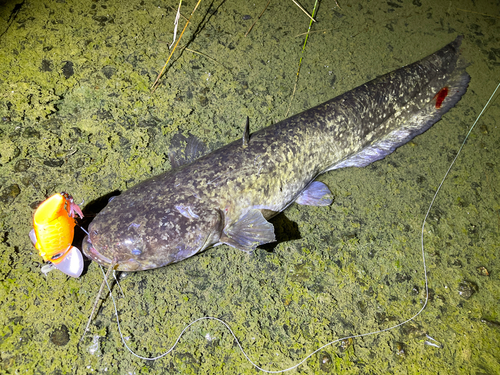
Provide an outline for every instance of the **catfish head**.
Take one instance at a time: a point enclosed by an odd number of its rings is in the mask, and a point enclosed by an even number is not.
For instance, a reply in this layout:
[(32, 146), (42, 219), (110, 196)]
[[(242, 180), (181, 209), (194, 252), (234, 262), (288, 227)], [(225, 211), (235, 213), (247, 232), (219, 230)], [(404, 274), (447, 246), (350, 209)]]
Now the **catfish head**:
[[(122, 271), (138, 271), (156, 268), (183, 260), (197, 253), (218, 242), (223, 228), (223, 214), (219, 210), (210, 208), (192, 196), (182, 200), (173, 200), (173, 203), (166, 203), (164, 197), (148, 200), (134, 199), (134, 195), (125, 193), (113, 198), (104, 209), (100, 212), (89, 226), (88, 235), (83, 240), (83, 251), (86, 256), (104, 266), (116, 265), (115, 269)], [(136, 196), (144, 198), (143, 194)]]

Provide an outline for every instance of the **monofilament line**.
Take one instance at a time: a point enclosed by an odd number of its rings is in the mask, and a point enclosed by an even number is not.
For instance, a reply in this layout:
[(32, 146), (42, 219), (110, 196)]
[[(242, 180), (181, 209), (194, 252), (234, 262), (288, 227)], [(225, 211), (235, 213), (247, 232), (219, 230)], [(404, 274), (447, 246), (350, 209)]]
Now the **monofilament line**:
[(429, 295), (428, 281), (426, 264), (424, 246), (424, 229), (427, 218), (439, 192), (464, 146), (469, 136), (480, 118), (492, 100), (500, 86), (499, 83), (493, 93), (471, 127), (456, 155), (449, 167), (437, 189), (432, 199), (422, 224), (421, 233), (421, 252), (426, 295), (425, 302), (419, 311), (411, 317), (391, 327), (367, 333), (348, 336), (331, 341), (315, 350), (308, 355), (299, 362), (288, 368), (280, 370), (269, 370), (262, 368), (250, 359), (233, 331), (227, 323), (220, 319), (215, 317), (207, 316), (199, 318), (191, 322), (183, 329), (170, 349), (158, 356), (154, 357), (144, 357), (137, 354), (128, 346), (122, 333), (116, 304), (103, 269), (102, 270), (113, 304), (119, 332), (123, 343), (130, 353), (138, 358), (145, 360), (157, 360), (171, 353), (177, 345), (184, 334), (191, 326), (200, 321), (205, 320), (214, 320), (221, 323), (228, 329), (245, 358), (257, 369), (266, 373), (274, 374), (286, 372), (296, 368), (320, 351), (329, 346), (340, 341), (352, 338), (359, 338), (389, 331), (401, 326), (415, 319), (424, 310), (428, 303)]

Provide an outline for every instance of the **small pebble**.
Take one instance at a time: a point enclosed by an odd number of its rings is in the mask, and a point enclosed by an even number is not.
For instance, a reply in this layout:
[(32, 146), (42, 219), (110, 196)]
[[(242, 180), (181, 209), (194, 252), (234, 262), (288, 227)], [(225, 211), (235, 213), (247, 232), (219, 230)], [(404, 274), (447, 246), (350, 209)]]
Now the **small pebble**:
[(19, 186), (16, 184), (12, 184), (4, 189), (0, 195), (0, 202), (4, 203), (5, 204), (11, 204), (20, 193), (21, 192)]
[(43, 161), (43, 164), (49, 167), (60, 167), (64, 164), (64, 160), (60, 159), (47, 159)]
[(401, 342), (396, 342), (395, 345), (395, 352), (397, 356), (401, 358), (405, 358), (406, 356), (405, 345)]
[(62, 325), (59, 329), (55, 329), (50, 335), (50, 339), (53, 344), (57, 346), (65, 346), (69, 341), (69, 333), (68, 328), (64, 325)]
[(320, 363), (320, 369), (325, 372), (329, 372), (332, 370), (332, 366), (333, 366), (331, 357), (328, 353), (324, 352), (322, 352), (319, 357)]
[(353, 339), (351, 338), (346, 338), (348, 339), (341, 340), (340, 343), (340, 347), (342, 351), (344, 351), (350, 347), (353, 343)]
[(30, 167), (30, 161), (27, 159), (22, 159), (17, 161), (14, 167), (14, 171), (17, 172), (23, 172), (29, 169)]
[(458, 292), (461, 297), (467, 300), (468, 299), (475, 293), (478, 291), (478, 287), (475, 283), (468, 281), (464, 281), (459, 284), (458, 288)]
[(479, 275), (484, 276), (489, 276), (489, 272), (488, 271), (484, 266), (479, 266), (481, 267), (477, 267), (476, 270), (478, 271)]

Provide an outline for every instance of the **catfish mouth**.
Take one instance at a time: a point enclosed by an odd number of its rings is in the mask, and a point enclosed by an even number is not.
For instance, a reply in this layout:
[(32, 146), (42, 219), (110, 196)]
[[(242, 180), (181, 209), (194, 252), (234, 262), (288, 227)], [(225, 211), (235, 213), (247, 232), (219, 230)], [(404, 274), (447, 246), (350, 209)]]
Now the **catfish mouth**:
[(82, 245), (82, 249), (85, 255), (92, 260), (102, 265), (104, 265), (108, 266), (112, 264), (112, 260), (99, 253), (95, 248), (92, 243), (88, 235), (86, 235), (83, 240)]

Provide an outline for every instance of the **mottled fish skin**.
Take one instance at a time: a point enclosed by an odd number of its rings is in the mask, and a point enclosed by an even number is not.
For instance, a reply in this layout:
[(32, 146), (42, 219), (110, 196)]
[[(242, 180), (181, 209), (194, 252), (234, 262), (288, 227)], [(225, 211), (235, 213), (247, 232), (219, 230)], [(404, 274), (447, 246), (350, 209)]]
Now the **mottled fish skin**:
[(465, 92), (470, 78), (460, 57), (459, 50), (462, 37), (458, 37), (455, 41), (433, 54), (415, 63), (382, 76), (322, 104), (243, 138), (198, 159), (191, 163), (142, 182), (116, 197), (98, 214), (89, 227), (89, 235), (84, 241), (84, 251), (87, 256), (104, 265), (114, 264), (118, 270), (137, 271), (161, 267), (187, 258), (209, 247), (223, 243), (245, 251), (252, 251), (258, 245), (275, 241), (273, 226), (267, 220), (295, 201), (300, 204), (325, 205), (333, 201), (326, 185), (313, 180), (320, 174), (330, 170), (351, 166), (364, 166), (387, 155), (417, 135), (425, 131), (456, 103)]

